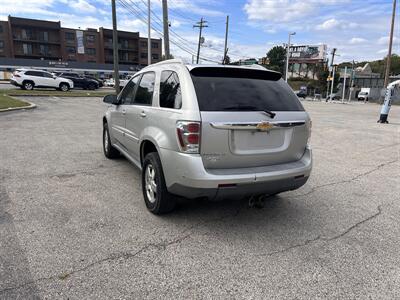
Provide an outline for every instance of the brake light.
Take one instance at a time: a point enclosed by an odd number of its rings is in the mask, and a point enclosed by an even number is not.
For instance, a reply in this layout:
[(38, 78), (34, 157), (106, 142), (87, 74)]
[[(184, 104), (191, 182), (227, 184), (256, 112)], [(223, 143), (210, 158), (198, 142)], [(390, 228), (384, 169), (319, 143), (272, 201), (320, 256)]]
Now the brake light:
[(201, 122), (185, 121), (177, 121), (177, 135), (181, 151), (187, 153), (199, 153), (199, 149), (201, 132)]

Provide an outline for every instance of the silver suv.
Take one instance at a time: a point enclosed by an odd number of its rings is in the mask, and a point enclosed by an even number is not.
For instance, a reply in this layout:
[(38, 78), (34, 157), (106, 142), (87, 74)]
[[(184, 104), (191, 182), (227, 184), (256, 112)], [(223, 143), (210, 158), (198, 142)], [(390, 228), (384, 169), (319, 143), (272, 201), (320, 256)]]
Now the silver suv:
[(114, 158), (122, 154), (142, 170), (142, 190), (147, 209), (156, 214), (166, 213), (174, 208), (176, 196), (188, 198), (206, 197), (210, 199), (230, 198), (254, 195), (272, 195), (301, 187), (308, 180), (312, 166), (311, 150), (309, 144), (311, 121), (299, 100), (280, 74), (259, 66), (249, 67), (210, 65), (185, 65), (179, 60), (167, 60), (144, 68), (131, 79), (118, 96), (109, 94), (103, 100), (110, 105), (103, 118), (103, 145), (106, 158)]

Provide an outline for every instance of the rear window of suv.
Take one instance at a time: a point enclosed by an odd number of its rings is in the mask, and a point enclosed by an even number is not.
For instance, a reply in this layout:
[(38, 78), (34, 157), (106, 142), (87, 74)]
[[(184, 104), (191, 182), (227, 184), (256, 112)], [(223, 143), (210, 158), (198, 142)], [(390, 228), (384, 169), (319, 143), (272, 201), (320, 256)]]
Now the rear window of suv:
[(251, 69), (231, 68), (202, 67), (191, 69), (191, 74), (197, 96), (200, 111), (263, 111), (267, 110), (274, 111), (305, 111), (297, 97), (285, 81), (281, 77), (279, 73), (268, 71)]

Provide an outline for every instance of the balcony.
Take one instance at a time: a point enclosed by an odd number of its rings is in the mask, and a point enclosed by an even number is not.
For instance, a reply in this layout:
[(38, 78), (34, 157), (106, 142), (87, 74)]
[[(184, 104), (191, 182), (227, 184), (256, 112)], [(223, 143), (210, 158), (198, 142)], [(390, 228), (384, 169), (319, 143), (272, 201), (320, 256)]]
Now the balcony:
[(38, 39), (34, 37), (28, 37), (24, 38), (21, 36), (14, 36), (13, 34), (13, 40), (16, 42), (28, 42), (33, 43), (50, 44), (59, 45), (60, 43), (60, 41), (58, 40), (50, 40)]
[[(122, 51), (125, 51), (138, 52), (138, 47), (129, 47), (129, 46), (127, 47), (129, 48), (123, 47), (123, 45), (119, 43), (118, 45), (118, 49)], [(111, 49), (111, 50), (113, 49), (113, 45), (109, 43), (104, 43), (104, 48), (107, 49)]]

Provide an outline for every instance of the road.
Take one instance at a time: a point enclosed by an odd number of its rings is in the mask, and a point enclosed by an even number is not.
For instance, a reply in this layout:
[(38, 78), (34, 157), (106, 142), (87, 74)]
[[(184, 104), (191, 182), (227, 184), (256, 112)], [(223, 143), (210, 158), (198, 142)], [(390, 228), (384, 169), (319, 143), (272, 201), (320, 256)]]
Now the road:
[(333, 104), (304, 102), (313, 119), (314, 170), (308, 183), (299, 190), (282, 194), (267, 201), (263, 209), (249, 208), (246, 200), (217, 202), (193, 201), (181, 203), (176, 211), (160, 218), (147, 212), (142, 197), (139, 171), (125, 159), (109, 160), (104, 158), (101, 145), (101, 116), (105, 107), (98, 98), (36, 98), (31, 100), (39, 106), (34, 110), (1, 114), (0, 165), (0, 299), (155, 299), (235, 298), (242, 299), (302, 299), (319, 298), (400, 299), (400, 161), (400, 106), (392, 107), (389, 125), (376, 124), (380, 107), (373, 104)]

